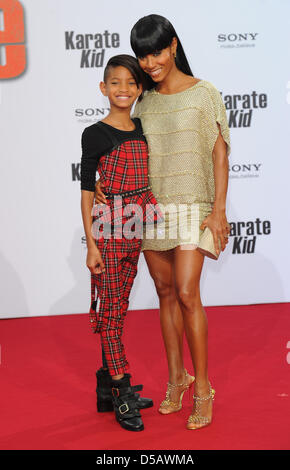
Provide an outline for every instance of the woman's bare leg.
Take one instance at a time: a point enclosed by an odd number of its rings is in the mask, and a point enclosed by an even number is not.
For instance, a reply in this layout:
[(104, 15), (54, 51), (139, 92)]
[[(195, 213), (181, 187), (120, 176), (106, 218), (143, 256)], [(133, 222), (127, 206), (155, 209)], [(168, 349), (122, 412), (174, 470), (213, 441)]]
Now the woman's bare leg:
[[(209, 392), (208, 373), (208, 324), (206, 314), (201, 303), (200, 292), (200, 278), (204, 260), (204, 256), (197, 250), (179, 247), (174, 249), (174, 263), (173, 267), (175, 279), (176, 294), (179, 302), (183, 317), (185, 333), (191, 355), (196, 377), (195, 386), (195, 394), (201, 397), (208, 396)], [(211, 418), (212, 410), (212, 400), (202, 402), (202, 414)]]
[(169, 382), (174, 383), (181, 383), (184, 378), (183, 351), (183, 338), (184, 332), (183, 317), (175, 294), (173, 270), (173, 250), (163, 251), (144, 250), (144, 255), (152, 278), (153, 278), (160, 303), (160, 315), (161, 329), (165, 347), (168, 362)]

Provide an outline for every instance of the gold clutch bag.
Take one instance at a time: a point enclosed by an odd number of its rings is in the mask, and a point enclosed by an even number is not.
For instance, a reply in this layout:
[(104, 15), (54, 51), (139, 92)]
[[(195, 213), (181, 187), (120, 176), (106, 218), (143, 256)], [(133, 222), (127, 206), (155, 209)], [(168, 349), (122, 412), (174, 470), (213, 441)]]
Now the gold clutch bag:
[(213, 236), (211, 230), (207, 227), (206, 227), (203, 232), (200, 238), (199, 243), (197, 248), (200, 252), (206, 256), (210, 257), (212, 259), (217, 260), (219, 256), (215, 251), (214, 242)]

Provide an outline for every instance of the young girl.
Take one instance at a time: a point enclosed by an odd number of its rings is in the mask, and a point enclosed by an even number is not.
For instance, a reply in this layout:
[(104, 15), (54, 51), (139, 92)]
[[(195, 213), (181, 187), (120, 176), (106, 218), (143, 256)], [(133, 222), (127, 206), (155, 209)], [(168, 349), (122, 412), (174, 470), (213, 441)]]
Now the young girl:
[[(93, 331), (100, 333), (103, 355), (103, 363), (105, 367), (97, 372), (98, 386), (98, 411), (105, 411), (114, 409), (117, 420), (124, 429), (141, 432), (144, 428), (139, 409), (153, 406), (152, 400), (140, 397), (135, 392), (142, 389), (142, 386), (131, 387), (128, 371), (128, 364), (122, 339), (123, 325), (129, 302), (129, 296), (136, 273), (141, 247), (142, 227), (145, 222), (153, 222), (158, 220), (158, 212), (157, 203), (148, 184), (147, 161), (148, 157), (147, 146), (139, 119), (131, 119), (130, 112), (135, 101), (142, 93), (142, 72), (136, 59), (128, 55), (118, 55), (110, 59), (104, 71), (104, 80), (100, 84), (101, 92), (108, 97), (110, 104), (110, 112), (105, 119), (86, 128), (82, 135), (81, 188), (81, 208), (87, 244), (87, 266), (91, 273), (92, 299), (90, 318)], [(96, 171), (98, 171), (107, 199), (107, 204), (93, 207)], [(96, 315), (95, 287), (100, 301), (99, 311)], [(132, 207), (136, 209), (131, 225), (128, 215)]]

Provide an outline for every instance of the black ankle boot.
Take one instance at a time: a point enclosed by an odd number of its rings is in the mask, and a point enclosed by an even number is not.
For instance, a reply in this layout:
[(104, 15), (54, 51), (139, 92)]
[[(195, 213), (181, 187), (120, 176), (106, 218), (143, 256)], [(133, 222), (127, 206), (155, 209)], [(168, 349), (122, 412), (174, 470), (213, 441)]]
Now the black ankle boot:
[(144, 425), (142, 421), (141, 416), (136, 404), (136, 399), (135, 394), (131, 386), (129, 373), (121, 379), (117, 380), (112, 380), (112, 389), (113, 405), (117, 422), (121, 425), (124, 429), (132, 431), (140, 431), (144, 430)]
[(102, 367), (96, 372), (97, 384), (96, 390), (97, 396), (97, 408), (98, 412), (106, 412), (114, 410), (112, 396), (112, 380), (110, 375), (107, 370)]
[[(97, 386), (96, 390), (97, 396), (97, 408), (98, 412), (114, 411), (111, 387), (111, 377), (107, 369), (105, 369), (102, 367), (96, 372), (97, 382)], [(153, 402), (152, 399), (141, 397), (136, 391), (142, 391), (143, 385), (137, 385), (131, 387), (135, 395), (136, 401), (136, 405), (138, 409), (143, 409), (148, 408), (153, 406)], [(130, 374), (123, 374), (127, 377), (130, 378)]]

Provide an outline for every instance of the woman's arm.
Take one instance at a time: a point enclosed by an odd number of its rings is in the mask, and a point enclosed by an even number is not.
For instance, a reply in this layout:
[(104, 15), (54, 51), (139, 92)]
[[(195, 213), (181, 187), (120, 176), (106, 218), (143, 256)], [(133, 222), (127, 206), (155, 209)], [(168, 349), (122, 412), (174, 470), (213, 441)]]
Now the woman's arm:
[(106, 204), (107, 202), (105, 194), (102, 191), (102, 189), (104, 186), (99, 179), (96, 183), (95, 188), (95, 199), (96, 203), (101, 204)]
[(201, 230), (208, 226), (213, 234), (215, 249), (218, 254), (225, 249), (226, 245), (228, 242), (228, 235), (230, 231), (230, 227), (227, 221), (226, 214), (226, 199), (228, 184), (228, 178), (229, 166), (227, 152), (227, 146), (220, 132), (214, 146), (213, 153), (214, 174), (215, 186), (215, 200), (211, 214), (205, 218), (201, 226)]
[(86, 237), (87, 249), (88, 249), (87, 256), (86, 264), (92, 274), (99, 274), (105, 271), (104, 264), (100, 252), (96, 246), (96, 242), (91, 232), (92, 222), (92, 214), (91, 216), (94, 200), (94, 192), (90, 191), (82, 190), (81, 193), (81, 209), (84, 229)]

